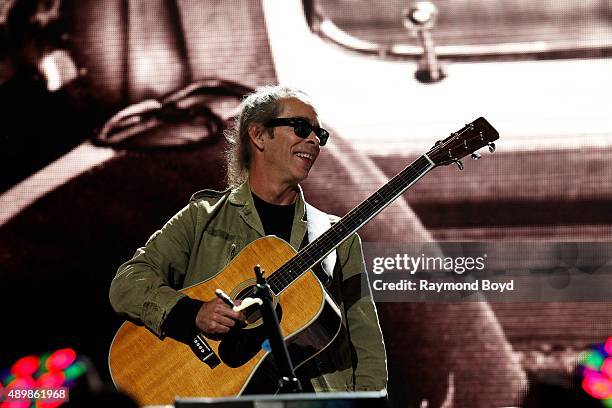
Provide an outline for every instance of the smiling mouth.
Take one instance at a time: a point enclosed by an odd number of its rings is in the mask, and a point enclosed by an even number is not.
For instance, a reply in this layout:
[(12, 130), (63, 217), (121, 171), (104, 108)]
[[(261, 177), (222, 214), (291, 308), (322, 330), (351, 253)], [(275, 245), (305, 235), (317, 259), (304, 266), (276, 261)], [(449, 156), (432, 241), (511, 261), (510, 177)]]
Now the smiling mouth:
[(295, 155), (301, 158), (309, 161), (312, 162), (314, 161), (314, 155), (306, 153), (300, 152), (296, 153), (295, 154)]

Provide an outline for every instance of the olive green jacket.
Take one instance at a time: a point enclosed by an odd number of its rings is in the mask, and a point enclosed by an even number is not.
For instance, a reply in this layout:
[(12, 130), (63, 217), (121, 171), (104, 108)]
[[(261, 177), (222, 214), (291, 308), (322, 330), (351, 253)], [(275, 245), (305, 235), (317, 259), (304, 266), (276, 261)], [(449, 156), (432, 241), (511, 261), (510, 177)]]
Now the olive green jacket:
[[(212, 277), (224, 268), (245, 246), (264, 235), (263, 226), (256, 211), (248, 182), (234, 190), (222, 192), (203, 190), (193, 195), (189, 204), (165, 224), (162, 229), (154, 233), (144, 247), (138, 249), (132, 259), (121, 265), (110, 287), (110, 301), (115, 311), (130, 318), (140, 321), (156, 335), (163, 337), (163, 324), (170, 311), (185, 294), (176, 291)], [(311, 380), (315, 391), (380, 390), (386, 387), (387, 376), (385, 350), (374, 304), (369, 296), (362, 296), (361, 280), (366, 278), (360, 238), (355, 234), (337, 248), (337, 259), (333, 277), (325, 286), (342, 312), (343, 325), (340, 335), (310, 365), (316, 369), (316, 377)], [(297, 250), (303, 242), (307, 231), (304, 200), (301, 189), (293, 222), (290, 243)], [(330, 216), (332, 222), (337, 221), (337, 217)]]

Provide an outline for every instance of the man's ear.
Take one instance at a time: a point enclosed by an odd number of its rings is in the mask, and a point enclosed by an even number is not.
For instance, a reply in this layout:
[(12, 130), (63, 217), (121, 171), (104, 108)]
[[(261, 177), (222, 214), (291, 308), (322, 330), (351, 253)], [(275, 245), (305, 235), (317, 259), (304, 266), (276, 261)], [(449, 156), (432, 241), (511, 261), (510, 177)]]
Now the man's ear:
[(259, 151), (263, 150), (264, 146), (264, 142), (266, 129), (262, 124), (258, 123), (251, 123), (248, 128), (248, 134), (251, 141)]

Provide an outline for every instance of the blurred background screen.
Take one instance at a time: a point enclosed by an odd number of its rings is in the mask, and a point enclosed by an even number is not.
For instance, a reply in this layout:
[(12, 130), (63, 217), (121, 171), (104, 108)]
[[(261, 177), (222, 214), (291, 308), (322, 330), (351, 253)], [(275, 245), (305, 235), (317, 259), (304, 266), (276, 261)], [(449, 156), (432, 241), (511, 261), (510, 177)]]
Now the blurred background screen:
[[(432, 2), (343, 0), (228, 0), (0, 0), (0, 306), (2, 311), (0, 366), (9, 367), (21, 357), (69, 347), (90, 358), (104, 382), (111, 383), (107, 367), (108, 348), (121, 321), (108, 304), (108, 288), (117, 268), (200, 189), (225, 189), (224, 133), (241, 98), (257, 86), (278, 83), (296, 86), (311, 95), (332, 138), (304, 187), (307, 199), (322, 210), (342, 216), (434, 144), (479, 116), (485, 116), (501, 134), (496, 153), (476, 162), (466, 159), (464, 172), (453, 166), (436, 169), (359, 232), (364, 243), (455, 242), (609, 242), (612, 238), (612, 176), (609, 163), (612, 152), (612, 2), (607, 0), (545, 1), (441, 0)], [(612, 333), (611, 302), (439, 303), (382, 302), (377, 305), (389, 355), (391, 402), (396, 406), (537, 406), (576, 393), (575, 368), (581, 354), (593, 344), (603, 343)]]

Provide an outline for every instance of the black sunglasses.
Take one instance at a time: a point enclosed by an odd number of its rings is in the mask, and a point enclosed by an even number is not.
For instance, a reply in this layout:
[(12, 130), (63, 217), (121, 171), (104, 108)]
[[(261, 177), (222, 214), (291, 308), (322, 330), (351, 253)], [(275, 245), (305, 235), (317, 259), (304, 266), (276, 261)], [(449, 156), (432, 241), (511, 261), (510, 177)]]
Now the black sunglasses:
[(312, 126), (305, 118), (276, 118), (268, 121), (263, 125), (267, 128), (282, 126), (289, 126), (293, 127), (293, 130), (296, 135), (301, 138), (306, 138), (314, 131), (319, 140), (319, 145), (324, 147), (329, 137), (329, 132), (323, 128)]

